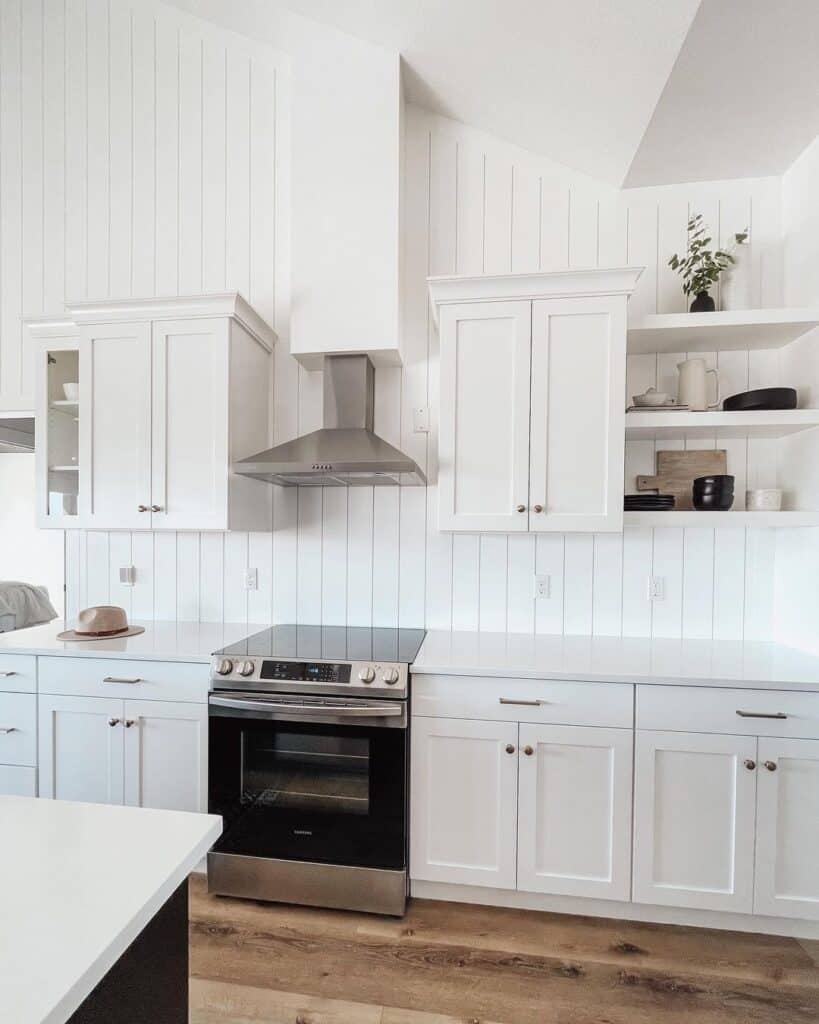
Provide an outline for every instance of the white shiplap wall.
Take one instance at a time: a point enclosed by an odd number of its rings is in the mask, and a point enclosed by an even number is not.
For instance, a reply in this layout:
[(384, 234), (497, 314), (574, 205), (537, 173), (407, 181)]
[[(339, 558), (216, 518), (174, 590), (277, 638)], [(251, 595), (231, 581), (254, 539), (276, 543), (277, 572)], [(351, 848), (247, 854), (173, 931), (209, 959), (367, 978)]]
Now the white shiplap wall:
[[(376, 430), (417, 458), (433, 484), (428, 488), (276, 489), (272, 534), (175, 534), (70, 532), (67, 536), (68, 615), (87, 604), (114, 601), (135, 617), (263, 622), (288, 620), (578, 633), (729, 637), (766, 635), (771, 620), (772, 533), (739, 530), (629, 530), (617, 536), (446, 536), (436, 531), (436, 458), (437, 344), (427, 308), (427, 273), (486, 272), (637, 263), (648, 266), (632, 308), (645, 311), (682, 309), (678, 283), (664, 266), (667, 253), (684, 245), (688, 208), (703, 210), (722, 235), (751, 222), (757, 255), (756, 300), (770, 305), (780, 301), (778, 183), (771, 180), (718, 183), (621, 193), (459, 125), (410, 107), (407, 112), (404, 309), (405, 365), (376, 372)], [(275, 437), (279, 442), (320, 424), (322, 374), (304, 372), (287, 354), (287, 123), (286, 78), (261, 51), (160, 6), (116, 0), (1, 0), (0, 213), (4, 219), (0, 284), (3, 332), (15, 331), (19, 313), (58, 310), (63, 297), (167, 293), (239, 288), (274, 322), (283, 337), (276, 354)], [(531, 578), (536, 570), (552, 575), (552, 597), (534, 603)], [(433, 433), (412, 433), (412, 408), (433, 408)], [(649, 604), (645, 580), (653, 573), (666, 577), (666, 600)], [(5, 358), (3, 384), (12, 398), (22, 363)], [(138, 571), (134, 588), (120, 586), (117, 568), (132, 563)], [(258, 568), (259, 590), (243, 590), (243, 568)], [(651, 373), (646, 360), (631, 365), (633, 380)], [(20, 182), (26, 182), (21, 217), (17, 213)]]

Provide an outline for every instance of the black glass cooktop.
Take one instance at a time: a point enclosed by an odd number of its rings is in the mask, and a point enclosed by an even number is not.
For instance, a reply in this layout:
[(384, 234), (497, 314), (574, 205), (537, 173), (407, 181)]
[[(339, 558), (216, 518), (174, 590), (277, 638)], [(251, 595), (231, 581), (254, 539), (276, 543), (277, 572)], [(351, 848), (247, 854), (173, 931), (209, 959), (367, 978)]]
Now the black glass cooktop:
[(214, 653), (231, 657), (253, 656), (271, 658), (290, 658), (321, 659), (339, 661), (360, 661), (412, 663), (425, 636), (424, 629), (405, 629), (304, 625), (275, 625)]

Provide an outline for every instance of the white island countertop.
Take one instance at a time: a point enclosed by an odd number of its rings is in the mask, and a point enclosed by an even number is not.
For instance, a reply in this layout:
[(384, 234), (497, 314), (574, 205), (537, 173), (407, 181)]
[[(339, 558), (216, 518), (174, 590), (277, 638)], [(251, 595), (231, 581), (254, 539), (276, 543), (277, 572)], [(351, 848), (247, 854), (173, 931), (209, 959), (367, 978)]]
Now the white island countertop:
[(565, 636), (429, 630), (412, 667), (413, 674), (455, 675), (607, 682), (621, 682), (814, 691), (819, 691), (819, 657), (770, 642), (738, 644), (715, 640), (627, 638), (595, 636)]
[(0, 1019), (15, 1024), (64, 1024), (203, 857), (221, 833), (221, 819), (210, 815), (15, 797), (0, 797)]
[(60, 641), (56, 635), (67, 628), (62, 622), (55, 622), (0, 634), (0, 654), (21, 654), (41, 656), (75, 656), (209, 663), (210, 657), (215, 651), (267, 628), (270, 624), (226, 623), (158, 621), (137, 621), (130, 624), (145, 626), (145, 633), (123, 638), (108, 638), (91, 641)]

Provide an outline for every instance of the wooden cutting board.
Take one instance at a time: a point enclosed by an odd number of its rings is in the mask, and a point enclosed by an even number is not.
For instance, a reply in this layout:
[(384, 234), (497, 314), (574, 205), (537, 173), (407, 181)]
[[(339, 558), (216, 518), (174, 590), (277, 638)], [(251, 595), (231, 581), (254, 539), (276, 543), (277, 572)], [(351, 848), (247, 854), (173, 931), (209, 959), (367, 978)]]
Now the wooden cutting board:
[(680, 510), (693, 509), (692, 494), (693, 480), (698, 477), (713, 475), (723, 475), (727, 473), (727, 454), (725, 449), (705, 449), (701, 450), (661, 450), (656, 453), (657, 476), (636, 476), (636, 486), (638, 491), (656, 490), (662, 494), (672, 494), (675, 498), (675, 509)]

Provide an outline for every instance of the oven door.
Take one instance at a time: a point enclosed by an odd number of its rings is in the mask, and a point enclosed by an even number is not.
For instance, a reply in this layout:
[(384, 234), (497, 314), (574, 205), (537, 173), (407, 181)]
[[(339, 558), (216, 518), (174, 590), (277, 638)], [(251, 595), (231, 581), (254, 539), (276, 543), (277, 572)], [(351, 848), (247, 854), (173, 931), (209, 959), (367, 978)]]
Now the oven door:
[(211, 694), (209, 705), (209, 812), (223, 816), (224, 830), (213, 852), (256, 857), (395, 870), (406, 868), (406, 835), (407, 715), (405, 702), (240, 693)]

